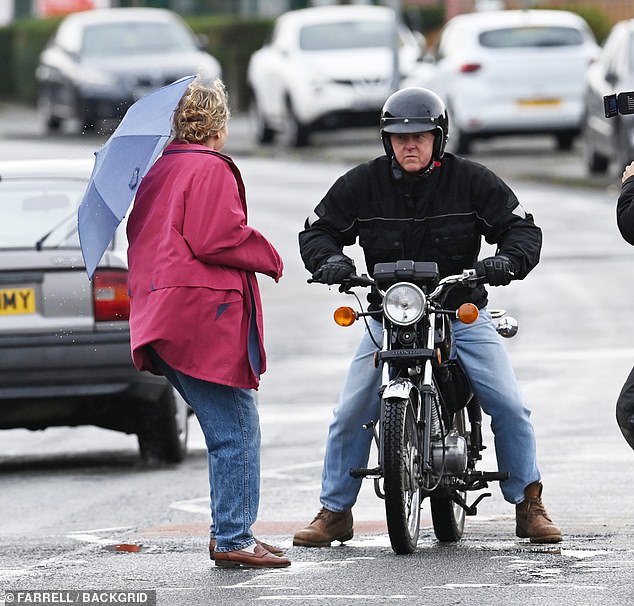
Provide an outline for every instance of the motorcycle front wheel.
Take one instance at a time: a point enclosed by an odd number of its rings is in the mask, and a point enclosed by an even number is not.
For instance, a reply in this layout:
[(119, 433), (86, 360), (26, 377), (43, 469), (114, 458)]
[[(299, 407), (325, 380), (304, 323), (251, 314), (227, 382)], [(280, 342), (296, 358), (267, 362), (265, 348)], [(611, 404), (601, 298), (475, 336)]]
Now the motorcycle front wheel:
[(414, 402), (411, 395), (408, 399), (392, 398), (384, 402), (384, 413), (382, 433), (383, 443), (383, 461), (384, 489), (387, 525), (392, 549), (396, 554), (409, 554), (415, 551), (419, 535), (422, 492), (420, 486), (420, 439)]
[[(439, 542), (456, 542), (463, 536), (465, 520), (465, 510), (452, 499), (448, 490), (444, 490), (435, 494), (430, 497), (430, 505), (432, 521), (435, 535)], [(454, 415), (453, 426), (462, 436), (466, 435), (465, 409), (461, 409)], [(467, 493), (464, 492), (459, 492), (460, 496), (464, 499)]]

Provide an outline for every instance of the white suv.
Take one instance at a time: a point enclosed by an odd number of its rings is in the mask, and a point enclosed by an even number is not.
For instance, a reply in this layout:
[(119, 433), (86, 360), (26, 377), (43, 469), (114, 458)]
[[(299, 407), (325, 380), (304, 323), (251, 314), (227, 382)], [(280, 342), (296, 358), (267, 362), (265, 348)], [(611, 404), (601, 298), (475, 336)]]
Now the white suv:
[(507, 10), (465, 14), (454, 17), (443, 27), (436, 50), (428, 57), (433, 63), (416, 84), (432, 89), (447, 102), (450, 120), (450, 147), (459, 153), (468, 153), (473, 140), (503, 135), (526, 134), (554, 134), (559, 149), (569, 150), (581, 129), (586, 70), (598, 54), (599, 48), (592, 33), (584, 19), (568, 11), (548, 10)]
[(289, 143), (297, 147), (307, 145), (311, 131), (346, 127), (378, 125), (380, 110), (387, 97), (398, 86), (403, 78), (413, 72), (423, 52), (421, 40), (410, 30), (400, 25), (398, 39), (399, 52), (395, 53), (395, 13), (388, 7), (354, 5), (350, 6), (326, 6), (290, 11), (277, 18), (270, 42), (254, 53), (249, 60), (247, 79), (251, 95), (251, 113), (258, 143), (271, 143), (278, 132), (284, 133)]

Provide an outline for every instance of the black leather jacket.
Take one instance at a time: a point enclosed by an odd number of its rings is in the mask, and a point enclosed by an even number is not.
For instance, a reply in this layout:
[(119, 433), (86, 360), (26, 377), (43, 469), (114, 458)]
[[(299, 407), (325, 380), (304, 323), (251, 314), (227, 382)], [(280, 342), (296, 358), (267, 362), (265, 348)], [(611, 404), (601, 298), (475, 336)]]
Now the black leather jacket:
[[(542, 240), (541, 229), (535, 225), (532, 216), (525, 212), (511, 189), (489, 169), (478, 163), (446, 153), (440, 165), (424, 178), (407, 179), (385, 155), (353, 168), (336, 181), (306, 221), (304, 230), (299, 233), (300, 253), (307, 269), (312, 273), (329, 257), (342, 253), (343, 248), (358, 242), (364, 251), (367, 271), (371, 276), (375, 263), (406, 259), (437, 262), (442, 277), (473, 267), (478, 259), (482, 236), (490, 243), (497, 245), (497, 254), (507, 255), (514, 267), (515, 279), (522, 279), (538, 264)], [(486, 289), (480, 285), (473, 289), (459, 287), (452, 291), (445, 305), (452, 309), (469, 300), (482, 308), (488, 303)]]
[(617, 204), (617, 224), (622, 237), (629, 243), (634, 245), (634, 177), (629, 177), (622, 185), (622, 189)]

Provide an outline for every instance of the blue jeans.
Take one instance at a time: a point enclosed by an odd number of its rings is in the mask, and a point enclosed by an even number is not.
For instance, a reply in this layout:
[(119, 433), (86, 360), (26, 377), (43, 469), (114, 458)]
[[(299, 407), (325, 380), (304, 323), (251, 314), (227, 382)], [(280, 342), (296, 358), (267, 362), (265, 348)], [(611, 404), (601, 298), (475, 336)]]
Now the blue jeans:
[[(454, 320), (455, 352), (470, 380), (474, 392), (480, 401), (482, 408), (491, 418), (491, 427), (494, 434), (498, 470), (509, 472), (510, 478), (500, 484), (504, 499), (515, 504), (524, 501), (524, 487), (541, 479), (536, 460), (535, 438), (530, 418), (530, 410), (526, 407), (507, 353), (496, 330), (489, 313), (484, 308), (475, 323), (468, 325)], [(366, 331), (352, 360), (342, 392), (329, 429), (322, 477), (321, 504), (329, 510), (339, 512), (350, 510), (356, 501), (362, 480), (352, 478), (348, 472), (353, 468), (367, 467), (372, 440), (372, 432), (362, 429), (362, 423), (380, 418), (380, 400), (378, 395), (381, 379), (379, 370), (375, 368), (373, 358), (376, 347)], [(382, 324), (370, 318), (369, 325), (377, 343), (381, 343)]]
[(153, 362), (192, 408), (199, 422), (204, 435), (208, 452), (208, 461), (212, 531), (216, 538), (218, 551), (231, 551), (244, 548), (255, 543), (251, 529), (256, 520), (259, 504), (260, 478), (260, 432), (259, 417), (253, 390), (230, 387), (194, 378), (172, 368), (152, 350)]

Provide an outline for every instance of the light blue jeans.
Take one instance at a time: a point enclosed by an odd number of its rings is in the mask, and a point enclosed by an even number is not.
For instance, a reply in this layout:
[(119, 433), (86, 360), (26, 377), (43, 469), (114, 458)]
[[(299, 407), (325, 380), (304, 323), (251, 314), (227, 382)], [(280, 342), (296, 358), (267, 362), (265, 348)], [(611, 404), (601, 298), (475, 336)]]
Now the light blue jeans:
[[(483, 410), (490, 416), (499, 471), (509, 472), (510, 478), (500, 484), (504, 499), (516, 505), (524, 500), (524, 487), (541, 479), (537, 465), (535, 439), (529, 410), (525, 404), (509, 358), (488, 312), (484, 308), (475, 323), (468, 325), (454, 320), (455, 352), (469, 378), (474, 392), (480, 401)], [(351, 477), (349, 471), (353, 468), (367, 467), (372, 440), (372, 431), (362, 429), (362, 424), (380, 417), (380, 400), (378, 395), (381, 379), (379, 370), (374, 367), (373, 357), (377, 348), (366, 331), (352, 360), (338, 405), (335, 409), (328, 435), (322, 477), (321, 504), (331, 511), (340, 512), (350, 510), (356, 501), (362, 480)], [(377, 343), (381, 343), (382, 324), (369, 318), (370, 328)]]
[(250, 528), (256, 521), (259, 504), (260, 480), (260, 447), (261, 437), (258, 411), (253, 390), (230, 387), (198, 379), (182, 373), (172, 368), (152, 350), (153, 362), (192, 408), (199, 422), (204, 435), (208, 452), (208, 462), (212, 526), (211, 531), (217, 542), (216, 550), (226, 552), (240, 549), (256, 543)]

